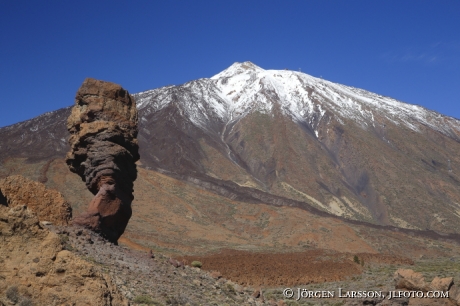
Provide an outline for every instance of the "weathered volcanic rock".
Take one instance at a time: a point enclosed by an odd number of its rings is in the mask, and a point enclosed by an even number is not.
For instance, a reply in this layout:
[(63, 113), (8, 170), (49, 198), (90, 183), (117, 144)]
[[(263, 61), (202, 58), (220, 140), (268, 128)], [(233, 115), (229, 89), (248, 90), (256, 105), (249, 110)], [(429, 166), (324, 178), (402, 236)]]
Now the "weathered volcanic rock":
[(45, 185), (31, 180), (19, 175), (13, 175), (0, 180), (0, 204), (12, 207), (25, 205), (38, 216), (40, 221), (47, 221), (57, 225), (67, 225), (72, 216), (72, 208), (60, 192), (52, 189), (47, 189)]
[(8, 207), (0, 205), (0, 265), (0, 305), (83, 305), (116, 306), (129, 305), (127, 301), (116, 286), (111, 277), (100, 272), (98, 267), (80, 258), (68, 250), (64, 250), (62, 237), (41, 226), (37, 217), (30, 209), (23, 205)]
[(443, 291), (449, 291), (454, 282), (453, 277), (451, 277), (441, 278), (437, 276), (431, 281), (430, 286), (430, 287), (432, 290)]
[(66, 157), (66, 161), (71, 171), (77, 173), (85, 181), (87, 188), (96, 196), (89, 205), (87, 212), (74, 219), (74, 223), (85, 226), (101, 233), (112, 242), (116, 242), (123, 233), (132, 214), (131, 205), (133, 198), (133, 183), (137, 176), (137, 172), (135, 163), (139, 158), (138, 150), (137, 133), (138, 114), (134, 100), (125, 89), (116, 84), (88, 78), (83, 83), (76, 95), (75, 104), (68, 119), (67, 128), (71, 135), (69, 141), (71, 148)]
[(394, 273), (395, 289), (411, 290), (422, 291), (427, 291), (431, 289), (426, 282), (422, 274), (418, 272), (414, 272), (413, 270), (409, 269), (399, 269)]

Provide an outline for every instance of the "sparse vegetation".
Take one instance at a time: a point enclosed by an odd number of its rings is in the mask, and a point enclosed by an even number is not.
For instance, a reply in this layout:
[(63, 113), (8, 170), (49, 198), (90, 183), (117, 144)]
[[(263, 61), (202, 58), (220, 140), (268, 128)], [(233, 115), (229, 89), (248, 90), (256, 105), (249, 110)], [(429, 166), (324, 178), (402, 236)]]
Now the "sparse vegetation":
[(27, 297), (23, 297), (19, 303), (18, 306), (32, 306), (34, 305), (32, 301), (28, 298)]
[(236, 294), (236, 291), (233, 285), (228, 283), (226, 286), (227, 292), (234, 295)]
[(64, 234), (59, 234), (59, 236), (61, 244), (62, 245), (64, 250), (73, 251), (74, 247), (70, 244), (68, 235)]
[(201, 268), (202, 267), (202, 263), (199, 261), (193, 261), (191, 264), (192, 268), (193, 267)]
[(82, 258), (91, 263), (96, 264), (98, 263), (96, 259), (94, 257), (90, 256), (86, 256), (82, 257)]
[(133, 302), (140, 304), (155, 305), (160, 305), (154, 301), (153, 300), (150, 296), (146, 295), (141, 295), (134, 298)]
[(19, 297), (20, 297), (19, 293), (18, 288), (17, 286), (10, 286), (6, 291), (6, 296), (11, 302), (16, 303), (19, 301)]
[(179, 295), (178, 297), (173, 296), (167, 298), (166, 303), (168, 305), (178, 306), (179, 305), (185, 305), (190, 302), (189, 301), (188, 298), (183, 295)]
[(20, 294), (17, 286), (14, 285), (7, 288), (6, 293), (6, 297), (13, 303), (19, 306), (33, 306), (33, 304), (31, 300), (27, 297), (21, 296)]
[(68, 235), (63, 234), (59, 234), (59, 237), (62, 244), (65, 244), (69, 242), (69, 238)]
[(355, 263), (360, 264), (360, 263), (359, 259), (357, 255), (354, 255), (353, 260)]

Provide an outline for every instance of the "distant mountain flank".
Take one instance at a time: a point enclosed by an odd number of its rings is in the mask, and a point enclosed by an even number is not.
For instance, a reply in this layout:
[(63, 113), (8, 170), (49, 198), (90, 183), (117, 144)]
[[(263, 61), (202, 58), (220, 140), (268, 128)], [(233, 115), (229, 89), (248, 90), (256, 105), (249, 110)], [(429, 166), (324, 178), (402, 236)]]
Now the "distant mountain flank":
[[(415, 105), (408, 104), (360, 89), (334, 83), (299, 72), (287, 70), (265, 70), (249, 62), (235, 64), (212, 77), (196, 80), (177, 86), (169, 86), (134, 94), (139, 113), (139, 127), (140, 167), (190, 181), (196, 178), (204, 188), (230, 196), (233, 182), (249, 195), (263, 193), (299, 202), (323, 211), (350, 219), (419, 230), (433, 230), (446, 233), (460, 233), (460, 155), (460, 121)], [(22, 171), (12, 169), (7, 161), (22, 158), (30, 164), (45, 163), (56, 158), (63, 158), (68, 149), (65, 124), (71, 108), (65, 108), (11, 126), (0, 129), (0, 176)]]

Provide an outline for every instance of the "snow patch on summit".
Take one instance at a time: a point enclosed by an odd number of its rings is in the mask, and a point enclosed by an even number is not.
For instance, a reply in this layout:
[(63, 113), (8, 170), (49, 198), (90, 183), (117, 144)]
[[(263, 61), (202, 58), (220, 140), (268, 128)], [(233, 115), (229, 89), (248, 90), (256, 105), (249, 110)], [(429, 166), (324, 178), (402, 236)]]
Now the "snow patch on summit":
[(303, 122), (309, 125), (318, 138), (318, 127), (327, 113), (344, 125), (344, 121), (351, 120), (365, 129), (376, 126), (375, 113), (398, 125), (403, 125), (415, 131), (421, 131), (421, 126), (427, 126), (450, 136), (460, 137), (460, 121), (426, 109), (420, 106), (405, 103), (360, 89), (331, 82), (296, 71), (286, 70), (265, 70), (249, 62), (235, 63), (228, 68), (208, 79), (201, 79), (189, 82), (180, 86), (170, 86), (144, 92), (135, 95), (139, 110), (145, 109), (146, 113), (155, 112), (172, 103), (176, 96), (180, 94), (181, 108), (196, 125), (206, 129), (210, 121), (219, 122), (225, 125), (238, 120), (252, 112), (257, 111), (268, 114), (272, 114), (275, 106), (280, 108), (283, 113), (298, 122)]

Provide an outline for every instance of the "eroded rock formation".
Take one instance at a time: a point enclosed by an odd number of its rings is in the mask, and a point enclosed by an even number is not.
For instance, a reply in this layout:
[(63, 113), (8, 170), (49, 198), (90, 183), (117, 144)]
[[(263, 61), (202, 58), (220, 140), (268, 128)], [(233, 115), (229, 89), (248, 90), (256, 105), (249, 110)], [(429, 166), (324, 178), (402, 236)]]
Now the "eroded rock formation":
[(88, 78), (83, 83), (76, 95), (75, 104), (68, 119), (67, 128), (71, 135), (69, 141), (71, 148), (66, 157), (66, 161), (71, 171), (77, 173), (85, 182), (88, 189), (95, 195), (86, 212), (73, 220), (75, 224), (81, 225), (99, 232), (112, 242), (116, 242), (123, 233), (132, 214), (131, 205), (133, 198), (133, 183), (137, 176), (137, 172), (135, 163), (139, 158), (137, 136), (138, 130), (137, 126), (138, 116), (135, 102), (128, 92), (119, 85), (111, 83)]
[(67, 225), (72, 217), (72, 210), (70, 204), (66, 201), (61, 193), (52, 189), (47, 189), (45, 185), (31, 180), (19, 175), (13, 175), (0, 180), (0, 204), (1, 204), (11, 207), (22, 205), (27, 205), (27, 207), (37, 215), (40, 221), (47, 221), (57, 225)]
[(115, 306), (128, 305), (128, 301), (124, 298), (110, 277), (100, 272), (96, 266), (79, 258), (67, 250), (63, 249), (62, 240), (58, 235), (41, 226), (36, 215), (24, 205), (18, 205), (14, 207), (8, 207), (0, 205), (0, 265), (0, 305), (84, 305)]

